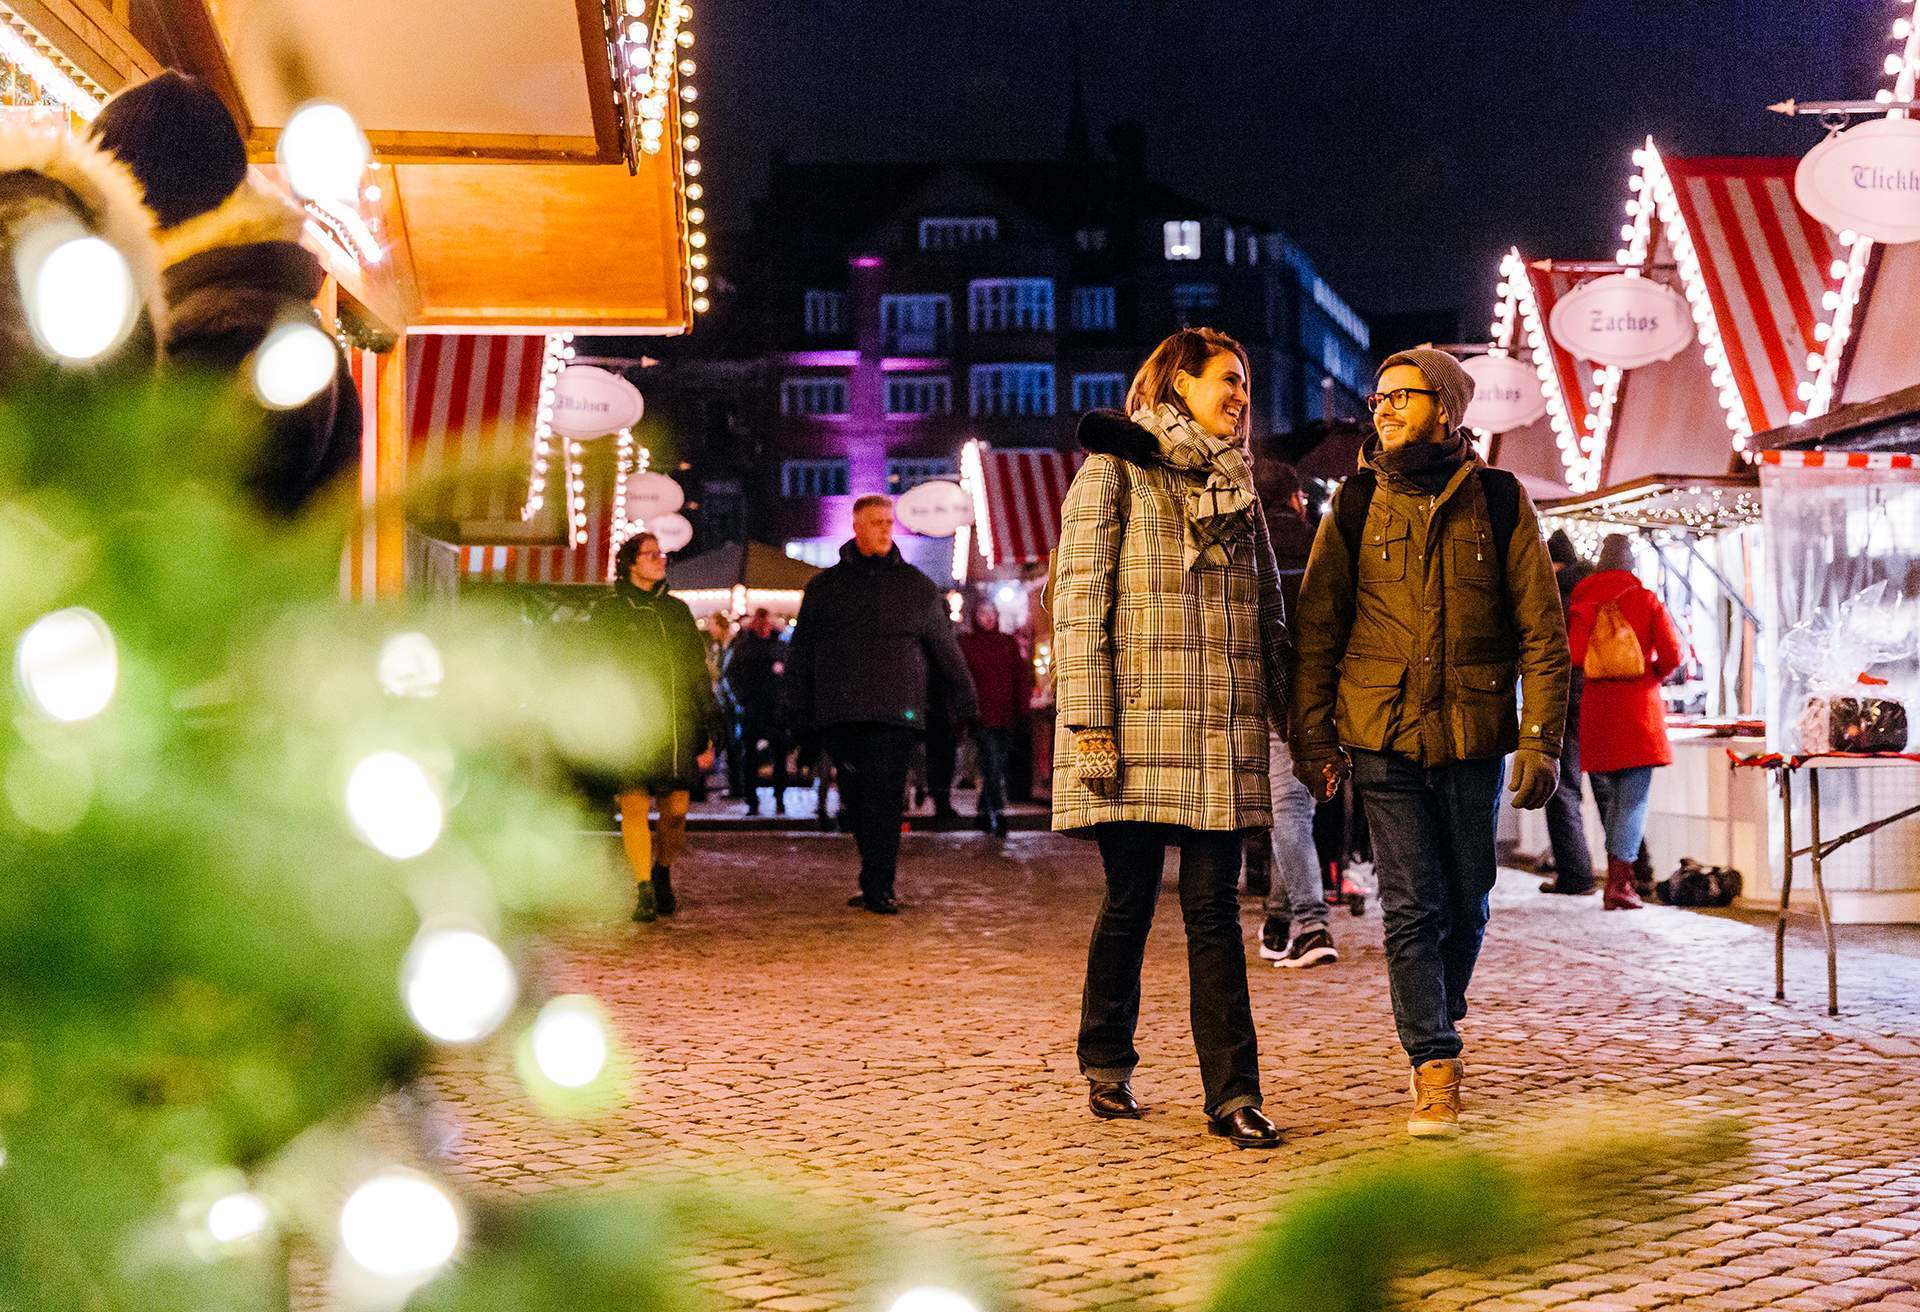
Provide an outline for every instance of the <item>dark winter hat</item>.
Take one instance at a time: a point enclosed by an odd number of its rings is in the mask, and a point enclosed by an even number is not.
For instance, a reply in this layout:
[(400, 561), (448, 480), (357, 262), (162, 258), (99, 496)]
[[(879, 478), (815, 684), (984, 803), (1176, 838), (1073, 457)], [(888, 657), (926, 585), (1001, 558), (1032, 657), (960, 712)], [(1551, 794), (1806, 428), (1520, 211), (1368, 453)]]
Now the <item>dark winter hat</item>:
[(145, 201), (165, 230), (218, 207), (244, 182), (248, 165), (245, 145), (223, 102), (204, 82), (170, 70), (113, 97), (90, 127), (97, 141), (131, 170), (144, 189)]
[(1380, 367), (1380, 374), (1397, 365), (1411, 365), (1417, 368), (1440, 394), (1439, 400), (1446, 410), (1450, 427), (1459, 428), (1475, 391), (1472, 379), (1452, 354), (1429, 347), (1421, 347), (1399, 352), (1387, 358)]
[(1571, 566), (1579, 563), (1579, 556), (1571, 539), (1564, 529), (1557, 529), (1547, 539), (1548, 553), (1551, 561), (1557, 564)]
[(1616, 570), (1633, 571), (1633, 552), (1631, 539), (1625, 534), (1610, 534), (1603, 540), (1598, 558), (1597, 567), (1599, 571)]

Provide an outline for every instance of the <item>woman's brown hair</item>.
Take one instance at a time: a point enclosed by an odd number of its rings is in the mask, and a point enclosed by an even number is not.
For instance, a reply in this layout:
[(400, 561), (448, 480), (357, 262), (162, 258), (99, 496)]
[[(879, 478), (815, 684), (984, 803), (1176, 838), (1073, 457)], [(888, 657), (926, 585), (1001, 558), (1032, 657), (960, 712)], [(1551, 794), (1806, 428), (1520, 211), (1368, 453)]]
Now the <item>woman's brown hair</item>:
[[(1218, 330), (1202, 327), (1184, 329), (1166, 338), (1151, 353), (1133, 378), (1125, 403), (1128, 415), (1171, 402), (1184, 413), (1187, 409), (1174, 388), (1175, 378), (1180, 371), (1198, 377), (1214, 355), (1229, 351), (1237, 357), (1251, 385), (1250, 367), (1246, 350), (1238, 341)], [(1238, 436), (1243, 443), (1250, 435), (1252, 410), (1249, 406), (1241, 415)]]

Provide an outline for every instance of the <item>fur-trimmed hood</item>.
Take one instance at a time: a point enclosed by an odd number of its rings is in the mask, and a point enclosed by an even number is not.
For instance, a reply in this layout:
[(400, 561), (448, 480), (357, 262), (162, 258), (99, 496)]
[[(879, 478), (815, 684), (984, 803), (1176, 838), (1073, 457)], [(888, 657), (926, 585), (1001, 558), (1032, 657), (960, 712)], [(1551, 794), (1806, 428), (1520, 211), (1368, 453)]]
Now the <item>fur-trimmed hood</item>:
[(124, 165), (91, 141), (56, 129), (22, 125), (0, 125), (0, 188), (9, 174), (34, 173), (64, 188), (77, 205), (82, 222), (116, 248), (126, 260), (155, 336), (163, 339), (167, 316), (160, 272), (161, 260), (151, 233), (154, 219), (144, 202), (138, 182)]
[(169, 346), (192, 355), (211, 351), (229, 365), (253, 349), (277, 321), (290, 314), (310, 313), (306, 306), (318, 293), (325, 277), (318, 258), (298, 242), (305, 219), (301, 210), (283, 197), (250, 179), (217, 208), (160, 233), (159, 241), (165, 264), (163, 278), (172, 316)]
[(1157, 439), (1152, 433), (1133, 422), (1118, 410), (1101, 410), (1087, 411), (1077, 426), (1077, 438), (1082, 448), (1091, 453), (1112, 455), (1135, 465), (1148, 466), (1159, 463)]
[(272, 242), (298, 243), (305, 222), (303, 212), (291, 202), (251, 177), (218, 207), (161, 232), (158, 237), (163, 264), (169, 268), (210, 250)]

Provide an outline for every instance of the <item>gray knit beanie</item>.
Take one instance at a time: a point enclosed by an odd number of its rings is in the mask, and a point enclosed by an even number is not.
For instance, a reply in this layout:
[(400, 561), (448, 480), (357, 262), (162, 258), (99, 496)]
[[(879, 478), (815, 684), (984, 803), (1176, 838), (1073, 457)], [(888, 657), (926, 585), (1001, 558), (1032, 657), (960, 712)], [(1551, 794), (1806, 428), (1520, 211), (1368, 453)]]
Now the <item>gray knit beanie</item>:
[(1440, 395), (1438, 399), (1446, 411), (1450, 428), (1460, 428), (1475, 391), (1474, 383), (1456, 358), (1448, 352), (1428, 347), (1420, 347), (1399, 352), (1387, 358), (1380, 367), (1380, 374), (1397, 365), (1411, 365), (1417, 368)]

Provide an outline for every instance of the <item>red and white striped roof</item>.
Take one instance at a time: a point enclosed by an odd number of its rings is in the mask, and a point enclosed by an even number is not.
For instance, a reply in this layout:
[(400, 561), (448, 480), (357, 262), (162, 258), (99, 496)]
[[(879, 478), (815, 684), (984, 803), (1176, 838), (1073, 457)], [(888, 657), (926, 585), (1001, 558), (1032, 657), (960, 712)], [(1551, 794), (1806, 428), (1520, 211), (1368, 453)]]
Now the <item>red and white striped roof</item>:
[(1760, 463), (1787, 468), (1836, 468), (1886, 470), (1895, 469), (1910, 470), (1920, 466), (1920, 458), (1911, 453), (1830, 451), (1787, 449), (1768, 449), (1759, 453)]
[[(1594, 408), (1590, 399), (1596, 390), (1603, 367), (1574, 357), (1547, 331), (1546, 336), (1553, 379), (1565, 408), (1568, 424), (1575, 434), (1584, 435), (1590, 432)], [(1529, 263), (1527, 273), (1541, 325), (1548, 325), (1557, 302), (1586, 280), (1587, 275), (1558, 269), (1541, 269)]]
[(407, 397), (411, 484), (428, 494), (415, 514), (433, 520), (508, 522), (518, 520), (525, 497), (546, 340), (542, 334), (419, 333), (407, 342)]
[(982, 487), (975, 492), (976, 506), (984, 499), (988, 532), (980, 547), (989, 567), (1036, 562), (1048, 556), (1060, 537), (1061, 507), (1074, 474), (1083, 456), (1051, 449), (995, 449), (980, 446)]

